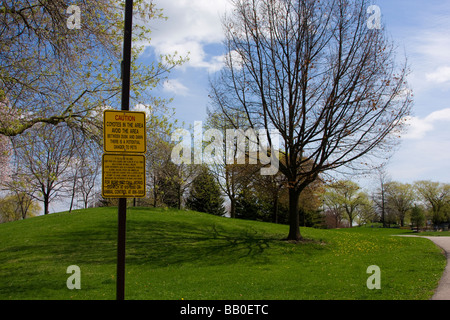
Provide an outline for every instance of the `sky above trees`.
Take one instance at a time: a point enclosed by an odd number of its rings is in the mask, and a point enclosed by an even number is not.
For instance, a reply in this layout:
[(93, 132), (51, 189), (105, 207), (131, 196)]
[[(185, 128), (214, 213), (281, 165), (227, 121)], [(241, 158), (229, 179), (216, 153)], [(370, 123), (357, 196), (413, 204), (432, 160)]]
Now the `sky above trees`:
[[(407, 134), (403, 136), (397, 151), (392, 158), (387, 169), (393, 180), (410, 183), (420, 179), (450, 182), (450, 103), (448, 99), (450, 88), (450, 63), (448, 59), (450, 51), (450, 3), (446, 1), (396, 0), (381, 0), (373, 2), (380, 7), (383, 22), (388, 32), (398, 47), (397, 53), (400, 61), (406, 56), (411, 70), (408, 80), (414, 93), (413, 115), (409, 119), (410, 127)], [(177, 53), (182, 56), (189, 53), (190, 61), (173, 71), (168, 80), (152, 93), (174, 98), (172, 105), (176, 110), (175, 117), (189, 125), (193, 125), (195, 121), (205, 121), (208, 103), (209, 81), (223, 65), (224, 48), (221, 43), (224, 38), (220, 19), (231, 7), (227, 0), (157, 0), (156, 5), (162, 9), (168, 20), (151, 21), (152, 39), (141, 57), (143, 61), (150, 61), (160, 54)], [(363, 184), (374, 179), (368, 176), (363, 180), (358, 182)]]

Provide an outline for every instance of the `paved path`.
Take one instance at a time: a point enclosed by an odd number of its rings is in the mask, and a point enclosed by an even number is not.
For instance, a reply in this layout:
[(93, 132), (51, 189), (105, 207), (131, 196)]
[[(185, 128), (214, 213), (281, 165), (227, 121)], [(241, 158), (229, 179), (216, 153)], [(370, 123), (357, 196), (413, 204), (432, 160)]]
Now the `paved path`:
[(406, 235), (401, 236), (419, 237), (426, 238), (432, 241), (438, 246), (444, 250), (447, 259), (447, 263), (437, 289), (431, 299), (432, 300), (450, 300), (450, 237), (428, 236)]
[(437, 289), (431, 299), (432, 300), (450, 300), (450, 237), (428, 236), (423, 236), (426, 238), (434, 242), (438, 246), (442, 248), (445, 252), (447, 259), (447, 263)]

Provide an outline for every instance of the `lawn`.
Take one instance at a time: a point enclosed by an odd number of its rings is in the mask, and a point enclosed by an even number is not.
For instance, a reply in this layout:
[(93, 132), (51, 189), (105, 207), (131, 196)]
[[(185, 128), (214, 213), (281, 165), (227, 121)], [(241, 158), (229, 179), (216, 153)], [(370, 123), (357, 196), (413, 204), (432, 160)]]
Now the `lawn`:
[[(138, 208), (129, 208), (127, 216), (126, 277), (125, 299), (191, 300), (196, 299), (259, 300), (287, 300), (330, 299), (334, 300), (407, 299), (430, 299), (445, 267), (446, 260), (440, 249), (427, 239), (392, 236), (409, 231), (394, 229), (360, 228), (333, 230), (321, 230), (301, 227), (301, 231), (306, 240), (297, 244), (281, 241), (287, 235), (288, 226), (224, 218), (190, 211)], [(66, 213), (58, 213), (0, 225), (0, 299), (115, 299), (117, 208), (97, 208)], [(68, 290), (66, 268), (71, 265), (78, 265), (81, 271), (81, 290)], [(366, 271), (369, 265), (378, 265), (381, 271), (381, 290), (369, 290), (365, 284), (369, 275)]]
[(419, 236), (450, 236), (450, 231), (422, 231), (424, 232), (416, 233)]

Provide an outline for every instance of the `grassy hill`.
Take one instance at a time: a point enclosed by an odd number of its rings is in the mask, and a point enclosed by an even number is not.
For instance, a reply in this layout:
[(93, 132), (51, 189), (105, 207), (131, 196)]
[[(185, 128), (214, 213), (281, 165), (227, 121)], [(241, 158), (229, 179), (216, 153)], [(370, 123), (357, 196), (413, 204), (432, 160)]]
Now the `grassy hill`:
[[(127, 218), (126, 279), (125, 299), (283, 299), (429, 299), (437, 285), (445, 266), (445, 258), (439, 249), (428, 239), (391, 236), (406, 231), (365, 228), (333, 230), (300, 229), (307, 240), (299, 245), (279, 240), (287, 235), (288, 226), (223, 218), (190, 211), (138, 208), (129, 208)], [(0, 225), (0, 299), (115, 299), (117, 208), (97, 208), (66, 213), (58, 213)], [(81, 268), (81, 290), (70, 290), (66, 287), (67, 269), (72, 264)], [(381, 268), (381, 290), (369, 290), (365, 284), (369, 275), (366, 271), (371, 264)]]

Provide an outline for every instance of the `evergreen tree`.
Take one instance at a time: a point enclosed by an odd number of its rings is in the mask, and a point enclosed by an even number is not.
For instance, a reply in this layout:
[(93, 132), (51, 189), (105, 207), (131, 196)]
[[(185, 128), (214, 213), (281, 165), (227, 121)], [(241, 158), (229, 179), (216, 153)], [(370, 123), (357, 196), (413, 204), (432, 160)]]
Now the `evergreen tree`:
[(256, 220), (262, 220), (258, 219), (261, 211), (262, 211), (258, 203), (255, 193), (249, 188), (243, 188), (238, 195), (236, 199), (236, 217), (241, 219)]
[(207, 167), (203, 167), (197, 177), (193, 180), (189, 194), (187, 199), (186, 204), (189, 209), (201, 212), (204, 212), (216, 215), (225, 215), (224, 200), (222, 197), (220, 186), (219, 186), (214, 177)]
[(410, 217), (413, 229), (415, 227), (417, 231), (424, 225), (425, 221), (425, 215), (422, 208), (418, 206), (415, 205), (411, 210), (411, 217)]

